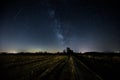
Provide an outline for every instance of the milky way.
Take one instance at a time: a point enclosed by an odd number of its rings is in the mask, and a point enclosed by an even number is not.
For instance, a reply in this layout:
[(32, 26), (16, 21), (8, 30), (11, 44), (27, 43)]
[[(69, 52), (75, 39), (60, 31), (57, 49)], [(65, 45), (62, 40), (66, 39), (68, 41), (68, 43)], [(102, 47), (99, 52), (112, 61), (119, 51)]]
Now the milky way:
[[(52, 20), (54, 25), (53, 25), (53, 30), (55, 34), (58, 41), (58, 44), (63, 47), (67, 46), (66, 42), (67, 42), (65, 38), (67, 38), (67, 36), (64, 35), (65, 33), (64, 33), (65, 30), (63, 29), (62, 22), (60, 21), (60, 19), (59, 19), (60, 17), (58, 17), (60, 15), (56, 13), (55, 8), (54, 7), (52, 7), (52, 5), (51, 6), (48, 6), (48, 13), (52, 21)], [(49, 4), (50, 5), (50, 4)], [(56, 16), (57, 16), (57, 17)]]
[(1, 1), (0, 18), (0, 51), (8, 51), (12, 49), (12, 50), (23, 51), (30, 49), (34, 50), (35, 49), (45, 51), (49, 51), (53, 52), (58, 51), (62, 51), (65, 47), (69, 47), (74, 50), (79, 51), (84, 51), (82, 52), (89, 51), (113, 51), (120, 50), (120, 12), (119, 8), (120, 4), (119, 4), (118, 0), (114, 0), (113, 2), (105, 0), (3, 0)]

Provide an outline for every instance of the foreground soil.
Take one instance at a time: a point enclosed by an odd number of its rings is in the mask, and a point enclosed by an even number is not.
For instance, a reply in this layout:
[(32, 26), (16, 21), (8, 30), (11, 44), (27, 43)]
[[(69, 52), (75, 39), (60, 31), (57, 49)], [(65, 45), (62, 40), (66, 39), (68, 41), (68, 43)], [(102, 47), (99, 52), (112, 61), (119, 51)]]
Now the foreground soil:
[[(95, 59), (94, 57), (79, 55), (0, 55), (0, 72), (1, 80), (107, 80), (110, 76), (105, 75), (101, 73), (106, 71), (103, 71), (108, 68), (103, 66), (105, 65), (102, 65), (98, 59), (98, 58)], [(111, 73), (107, 72), (109, 73), (107, 74), (113, 74)], [(113, 80), (112, 78), (111, 76), (111, 80)], [(111, 67), (111, 65), (108, 66)], [(118, 64), (120, 63), (115, 63)], [(92, 59), (94, 58), (94, 60)], [(119, 71), (118, 69), (117, 71)], [(113, 79), (115, 80), (115, 78)]]

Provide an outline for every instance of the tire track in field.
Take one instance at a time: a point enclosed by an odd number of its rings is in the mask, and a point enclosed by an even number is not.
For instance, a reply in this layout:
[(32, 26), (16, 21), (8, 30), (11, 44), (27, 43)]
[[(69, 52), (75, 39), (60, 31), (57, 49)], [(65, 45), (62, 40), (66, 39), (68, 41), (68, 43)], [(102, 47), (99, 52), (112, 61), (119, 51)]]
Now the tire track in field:
[(22, 60), (22, 62), (18, 62), (7, 64), (3, 65), (3, 68), (9, 68), (7, 69), (12, 68), (19, 66), (23, 66), (33, 63), (45, 60), (47, 60), (50, 56), (49, 57), (45, 57), (37, 59), (29, 60), (28, 62), (28, 60), (23, 62)]
[[(89, 70), (89, 68), (84, 65), (82, 64), (84, 63), (82, 63), (77, 59), (73, 56), (70, 56), (68, 59), (64, 60), (60, 59), (62, 60), (58, 61), (58, 63), (45, 70), (39, 77), (37, 80), (57, 80), (55, 79), (62, 80), (103, 80), (99, 77), (98, 76), (98, 75)], [(68, 69), (67, 70), (67, 71), (64, 70)]]
[(77, 66), (76, 68), (75, 63), (72, 56), (70, 56), (69, 63), (71, 70), (72, 77), (71, 75), (71, 80), (81, 80), (78, 72), (80, 70), (77, 70)]
[[(87, 80), (85, 79), (90, 80), (91, 80), (92, 77), (92, 80), (103, 80), (100, 76), (93, 71), (88, 67), (81, 61), (79, 61), (81, 60), (73, 56), (76, 66), (77, 71), (81, 73), (81, 72), (85, 72), (81, 75), (84, 77), (80, 80)], [(87, 78), (88, 77), (90, 78)]]
[[(3, 75), (7, 75), (5, 74), (9, 75), (5, 78), (7, 79), (11, 80), (9, 79), (14, 80), (25, 80), (24, 77), (25, 79), (27, 75), (29, 79), (31, 76), (30, 77), (31, 72), (35, 71), (36, 70), (40, 71), (38, 70), (42, 71), (42, 67), (41, 69), (42, 66), (44, 68), (45, 66), (46, 68), (49, 63), (51, 59), (52, 61), (55, 57), (56, 59), (56, 56), (50, 56), (52, 57), (47, 57), (45, 60), (44, 57), (42, 61), (40, 60), (35, 61), (37, 62), (31, 62), (33, 63), (26, 64), (22, 66), (16, 66), (15, 68), (15, 66), (3, 72), (6, 73)], [(14, 77), (15, 74), (19, 74), (15, 76)], [(51, 62), (54, 63), (55, 63), (55, 61)], [(8, 73), (8, 71), (9, 71), (9, 72)], [(11, 73), (12, 73), (12, 74), (11, 75)], [(9, 77), (8, 78), (8, 76), (9, 76)]]
[[(32, 69), (28, 71), (32, 73), (29, 73), (28, 76), (27, 80), (37, 80), (37, 77), (41, 74), (47, 69), (51, 66), (59, 62), (59, 59), (55, 61), (54, 59), (56, 59), (58, 57), (56, 56), (49, 58), (46, 60), (42, 62), (39, 62), (41, 63), (37, 65), (39, 66), (36, 66)], [(19, 80), (25, 80), (27, 79), (24, 79), (24, 76)], [(25, 77), (27, 76), (26, 74)], [(22, 79), (22, 78), (23, 78), (23, 79)]]
[(54, 78), (58, 78), (59, 74), (62, 69), (63, 65), (64, 67), (65, 61), (67, 59), (62, 58), (64, 59), (61, 59), (55, 64), (45, 70), (38, 78), (38, 80), (57, 80)]
[[(58, 56), (53, 56), (49, 57), (51, 56), (44, 58), (44, 57), (40, 60), (35, 61), (37, 62), (33, 62), (26, 64), (21, 64), (16, 66), (17, 68), (16, 70), (15, 66), (9, 70), (13, 72), (8, 72), (10, 73), (14, 73), (12, 74), (11, 74), (10, 79), (8, 76), (7, 80), (57, 80), (55, 79), (60, 80), (102, 80), (102, 78), (94, 72), (82, 62), (79, 58), (72, 55), (70, 56), (60, 56), (56, 55)], [(15, 73), (19, 73), (18, 75), (14, 76)], [(23, 69), (22, 71), (18, 69)], [(26, 72), (21, 72), (24, 71)], [(5, 78), (4, 80), (6, 80)], [(12, 78), (13, 77), (15, 78)]]
[(61, 70), (57, 79), (60, 80), (70, 80), (70, 74), (69, 61), (69, 57), (67, 57), (65, 62), (64, 63), (64, 64)]

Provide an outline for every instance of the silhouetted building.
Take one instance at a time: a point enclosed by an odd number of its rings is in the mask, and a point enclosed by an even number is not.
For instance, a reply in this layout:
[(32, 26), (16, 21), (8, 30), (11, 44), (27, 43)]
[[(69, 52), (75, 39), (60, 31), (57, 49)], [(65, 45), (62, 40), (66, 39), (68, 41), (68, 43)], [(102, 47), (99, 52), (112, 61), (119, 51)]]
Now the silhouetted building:
[(68, 54), (72, 54), (73, 53), (73, 49), (72, 51), (68, 46), (66, 49)]

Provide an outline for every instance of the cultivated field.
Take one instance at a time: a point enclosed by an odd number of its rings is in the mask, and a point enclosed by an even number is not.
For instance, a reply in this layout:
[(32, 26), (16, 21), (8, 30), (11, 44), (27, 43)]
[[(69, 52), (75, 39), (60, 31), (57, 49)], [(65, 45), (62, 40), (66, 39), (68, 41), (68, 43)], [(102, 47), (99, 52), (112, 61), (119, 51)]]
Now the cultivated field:
[(102, 77), (102, 79), (107, 80), (120, 80), (120, 54), (110, 53), (96, 53), (92, 54), (87, 54), (76, 56), (77, 58), (78, 56), (78, 60), (79, 59), (87, 66), (92, 70), (94, 71)]
[[(61, 54), (53, 55), (55, 54), (49, 55), (39, 55), (33, 54), (28, 55), (22, 54), (16, 55), (12, 54), (10, 55), (6, 54), (2, 55), (1, 53), (0, 58), (0, 74), (1, 78), (0, 80), (107, 80), (108, 78), (108, 76), (103, 74), (101, 74), (105, 72), (105, 69), (109, 68), (104, 66), (106, 65), (110, 67), (112, 66), (120, 63), (120, 57), (115, 57), (115, 59), (117, 63), (105, 64), (108, 63), (104, 60), (107, 58), (98, 57), (87, 55), (59, 55)], [(107, 72), (105, 74), (113, 74), (115, 73), (111, 73)], [(100, 63), (102, 59), (103, 62), (104, 61), (104, 64), (102, 63)], [(113, 79), (116, 80), (118, 79)], [(115, 62), (114, 60), (113, 62)], [(111, 80), (113, 80), (112, 78)], [(114, 67), (115, 69), (115, 66)]]

